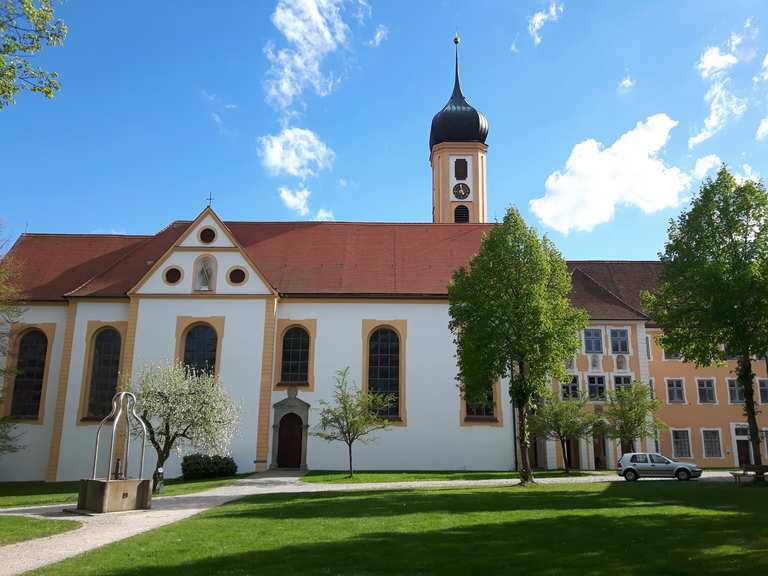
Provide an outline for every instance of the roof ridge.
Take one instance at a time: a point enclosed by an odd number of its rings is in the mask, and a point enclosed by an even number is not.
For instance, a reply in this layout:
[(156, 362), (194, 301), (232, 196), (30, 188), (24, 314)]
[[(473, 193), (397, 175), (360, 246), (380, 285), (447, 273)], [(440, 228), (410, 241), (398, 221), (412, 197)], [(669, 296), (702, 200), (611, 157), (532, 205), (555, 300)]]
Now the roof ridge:
[(578, 271), (600, 289), (616, 300), (622, 305), (628, 309), (636, 313), (640, 314), (643, 318), (648, 318), (647, 314), (642, 311), (637, 309), (626, 302), (621, 298), (614, 293), (599, 282), (589, 274), (577, 266), (574, 269), (574, 271)]
[(237, 224), (280, 225), (284, 224), (301, 225), (348, 225), (371, 226), (418, 226), (441, 227), (461, 227), (484, 226), (494, 226), (494, 223), (473, 223), (469, 224), (420, 222), (395, 222), (353, 221), (267, 221), (229, 220), (221, 220), (226, 224)]
[(63, 296), (74, 296), (76, 292), (77, 292), (92, 282), (92, 281), (113, 269), (119, 264), (124, 261), (142, 247), (173, 226), (173, 222), (166, 226), (153, 236), (147, 236), (141, 241), (136, 243), (134, 247), (110, 265), (105, 268), (85, 281), (80, 285), (74, 289), (68, 292)]
[(120, 234), (98, 233), (56, 233), (34, 232), (24, 232), (19, 235), (19, 238), (24, 237), (32, 237), (36, 236), (49, 237), (53, 236), (72, 237), (108, 237), (131, 238), (147, 238), (154, 237), (150, 234)]

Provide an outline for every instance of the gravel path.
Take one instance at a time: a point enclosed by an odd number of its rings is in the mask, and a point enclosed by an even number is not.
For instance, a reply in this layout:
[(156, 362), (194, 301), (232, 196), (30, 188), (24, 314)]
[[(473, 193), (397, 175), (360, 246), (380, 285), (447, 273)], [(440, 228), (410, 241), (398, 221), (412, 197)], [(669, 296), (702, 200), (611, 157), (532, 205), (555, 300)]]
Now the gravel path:
[[(282, 472), (269, 472), (239, 480), (230, 485), (190, 495), (154, 498), (151, 510), (84, 516), (73, 515), (63, 511), (62, 505), (1, 509), (0, 515), (22, 515), (51, 519), (75, 519), (83, 523), (80, 528), (61, 534), (0, 547), (0, 576), (16, 575), (54, 563), (110, 543), (187, 518), (210, 508), (251, 495), (279, 493), (302, 493), (336, 491), (389, 490), (423, 488), (431, 489), (506, 486), (520, 484), (518, 479), (461, 480), (419, 481), (351, 484), (338, 484), (304, 483), (299, 481), (300, 474)], [(617, 475), (604, 475), (545, 478), (536, 481), (541, 484), (608, 482), (622, 480)], [(704, 472), (703, 480), (731, 480), (728, 472)]]

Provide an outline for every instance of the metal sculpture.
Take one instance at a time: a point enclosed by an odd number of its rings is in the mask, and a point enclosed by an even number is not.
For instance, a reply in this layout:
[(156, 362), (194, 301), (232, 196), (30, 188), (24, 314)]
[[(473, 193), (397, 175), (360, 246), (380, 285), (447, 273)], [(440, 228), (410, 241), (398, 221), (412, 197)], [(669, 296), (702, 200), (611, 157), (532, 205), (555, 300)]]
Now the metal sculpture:
[[(151, 480), (143, 478), (147, 432), (146, 423), (135, 413), (136, 399), (134, 394), (124, 391), (115, 394), (112, 400), (112, 410), (100, 423), (97, 429), (91, 478), (81, 480), (77, 510), (85, 512), (110, 512), (151, 508)], [(99, 453), (101, 434), (105, 425), (111, 422), (111, 431), (109, 455), (106, 477), (98, 478)], [(141, 442), (138, 471), (134, 478), (129, 476), (130, 449), (132, 433), (141, 438)], [(116, 456), (116, 448), (120, 431), (124, 431), (125, 437), (122, 441), (122, 458)]]
[[(140, 461), (137, 479), (142, 479), (145, 456), (147, 431), (145, 423), (135, 412), (136, 398), (133, 393), (123, 391), (115, 394), (112, 400), (112, 410), (100, 423), (97, 430), (93, 459), (93, 466), (91, 479), (96, 480), (97, 476), (100, 435), (104, 425), (110, 421), (113, 422), (111, 433), (108, 471), (106, 479), (122, 480), (129, 479), (128, 472), (128, 465), (130, 460), (131, 426), (131, 418), (140, 425), (141, 433), (141, 444)], [(114, 459), (116, 439), (116, 431), (124, 413), (125, 419), (126, 432), (124, 442), (124, 457), (121, 465), (121, 459)], [(114, 466), (115, 472), (111, 474)]]

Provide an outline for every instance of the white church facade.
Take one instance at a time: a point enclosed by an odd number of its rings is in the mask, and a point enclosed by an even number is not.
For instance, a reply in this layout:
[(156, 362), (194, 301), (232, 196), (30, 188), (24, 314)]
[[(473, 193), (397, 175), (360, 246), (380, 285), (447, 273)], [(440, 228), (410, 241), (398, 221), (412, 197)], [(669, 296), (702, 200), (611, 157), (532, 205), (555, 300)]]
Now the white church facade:
[[(351, 379), (365, 389), (391, 393), (398, 398), (387, 414), (393, 424), (371, 444), (355, 447), (355, 462), (358, 469), (509, 470), (515, 468), (516, 427), (504, 382), (496, 383), (492, 403), (467, 405), (457, 389), (455, 347), (449, 327), (447, 287), (454, 270), (468, 263), (488, 229), (486, 164), (488, 124), (484, 116), (468, 104), (461, 91), (457, 60), (455, 86), (449, 102), (433, 119), (430, 137), (433, 210), (431, 224), (222, 221), (209, 206), (192, 221), (175, 221), (155, 235), (22, 234), (8, 254), (20, 268), (26, 309), (12, 328), (8, 357), (0, 360), (15, 372), (6, 379), (0, 413), (16, 421), (23, 450), (0, 458), (0, 480), (75, 480), (89, 475), (96, 428), (116, 390), (146, 365), (175, 361), (212, 371), (242, 410), (230, 450), (241, 471), (286, 467), (342, 470), (346, 464), (345, 447), (312, 437), (320, 400), (332, 400), (335, 372), (348, 366)], [(573, 380), (563, 385), (563, 395), (586, 394), (599, 405), (610, 388), (638, 380), (653, 383), (652, 365), (662, 357), (647, 331), (650, 323), (640, 304), (640, 291), (654, 287), (658, 272), (658, 262), (570, 262), (573, 284), (572, 301), (589, 312), (590, 328), (584, 332), (583, 349), (569, 367)], [(614, 465), (617, 445), (605, 437), (581, 440), (570, 447), (573, 460), (584, 469)], [(561, 465), (563, 455), (552, 440), (534, 441), (534, 463), (546, 469)], [(165, 465), (168, 477), (180, 474), (180, 459), (175, 456)], [(656, 380), (672, 365), (657, 363)]]

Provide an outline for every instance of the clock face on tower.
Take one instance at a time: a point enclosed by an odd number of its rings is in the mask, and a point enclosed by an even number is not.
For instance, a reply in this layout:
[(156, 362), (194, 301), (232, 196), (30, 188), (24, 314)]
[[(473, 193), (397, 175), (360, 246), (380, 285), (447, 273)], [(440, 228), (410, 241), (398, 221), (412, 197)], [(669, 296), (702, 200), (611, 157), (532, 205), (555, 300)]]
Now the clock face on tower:
[(468, 185), (464, 183), (457, 183), (453, 188), (453, 193), (454, 197), (460, 200), (464, 200), (467, 199), (470, 193), (470, 189)]

